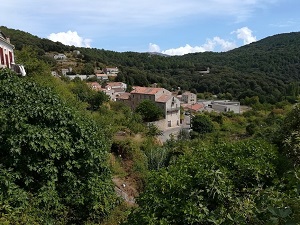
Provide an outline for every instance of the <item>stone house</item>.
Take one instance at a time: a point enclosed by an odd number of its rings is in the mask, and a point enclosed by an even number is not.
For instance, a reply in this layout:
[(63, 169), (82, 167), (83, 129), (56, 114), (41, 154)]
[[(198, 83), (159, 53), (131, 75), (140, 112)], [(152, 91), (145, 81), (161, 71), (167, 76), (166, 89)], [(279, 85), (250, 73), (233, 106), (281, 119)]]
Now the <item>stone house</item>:
[(102, 81), (104, 81), (109, 80), (109, 79), (107, 74), (96, 74), (97, 80)]
[(174, 96), (173, 97), (171, 92), (163, 88), (141, 87), (133, 87), (133, 89), (130, 93), (130, 95), (120, 95), (121, 98), (117, 97), (117, 101), (121, 101), (128, 104), (133, 110), (138, 106), (140, 102), (147, 99), (152, 101), (163, 111), (164, 115), (164, 119), (154, 122), (160, 129), (165, 129), (169, 127), (175, 127), (180, 125), (180, 103), (179, 99)]
[(197, 95), (189, 91), (184, 92), (181, 96), (181, 101), (184, 103), (189, 104), (193, 104), (197, 103)]

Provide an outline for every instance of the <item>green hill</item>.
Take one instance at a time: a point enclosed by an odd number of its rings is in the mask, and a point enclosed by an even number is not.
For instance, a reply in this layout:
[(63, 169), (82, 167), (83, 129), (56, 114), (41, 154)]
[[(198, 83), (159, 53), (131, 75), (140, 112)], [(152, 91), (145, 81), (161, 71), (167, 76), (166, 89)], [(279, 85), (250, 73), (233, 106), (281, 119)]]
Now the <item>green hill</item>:
[[(155, 83), (170, 90), (180, 87), (184, 90), (195, 90), (198, 92), (210, 92), (214, 94), (229, 93), (236, 99), (241, 100), (247, 97), (258, 96), (261, 102), (265, 102), (274, 103), (286, 99), (294, 101), (299, 93), (300, 63), (300, 32), (281, 34), (275, 35), (236, 49), (226, 52), (219, 53), (209, 52), (189, 54), (182, 56), (163, 57), (155, 54), (131, 52), (123, 52), (123, 53), (93, 48), (78, 48), (74, 46), (66, 46), (58, 42), (53, 42), (47, 39), (42, 39), (25, 32), (4, 27), (0, 27), (10, 38), (18, 51), (25, 45), (35, 46), (41, 56), (47, 52), (67, 52), (76, 49), (80, 51), (85, 64), (91, 65), (102, 68), (106, 66), (117, 66), (121, 71), (116, 80), (123, 81), (131, 85), (141, 85), (146, 86)], [(211, 69), (209, 74), (203, 74), (198, 71), (206, 70), (207, 66)]]

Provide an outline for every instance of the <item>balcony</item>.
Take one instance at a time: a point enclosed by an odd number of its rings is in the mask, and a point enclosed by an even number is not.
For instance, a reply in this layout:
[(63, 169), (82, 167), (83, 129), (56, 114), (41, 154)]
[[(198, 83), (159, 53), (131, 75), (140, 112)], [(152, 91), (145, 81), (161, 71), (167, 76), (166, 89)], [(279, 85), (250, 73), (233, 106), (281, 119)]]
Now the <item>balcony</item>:
[(174, 112), (176, 112), (180, 110), (180, 107), (170, 107), (172, 108), (167, 108), (167, 113)]

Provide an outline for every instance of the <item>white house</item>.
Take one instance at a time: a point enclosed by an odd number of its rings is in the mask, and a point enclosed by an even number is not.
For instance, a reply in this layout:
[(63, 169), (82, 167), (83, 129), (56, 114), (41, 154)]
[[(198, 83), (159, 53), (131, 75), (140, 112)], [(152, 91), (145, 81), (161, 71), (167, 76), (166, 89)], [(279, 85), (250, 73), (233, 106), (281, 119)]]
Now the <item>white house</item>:
[(216, 100), (211, 102), (211, 105), (208, 106), (214, 110), (220, 112), (228, 112), (232, 111), (234, 113), (240, 114), (240, 102), (235, 102), (227, 100)]
[(108, 86), (112, 87), (110, 88), (116, 91), (114, 92), (123, 93), (125, 92), (127, 88), (127, 84), (122, 82), (107, 82), (107, 86)]
[(119, 69), (116, 67), (107, 67), (103, 69), (103, 72), (107, 74), (118, 74), (119, 73)]
[(66, 55), (64, 54), (60, 54), (62, 53), (54, 55), (54, 59), (59, 60), (63, 60), (67, 59)]
[(108, 75), (106, 74), (96, 74), (97, 80), (103, 81), (108, 80), (109, 80)]

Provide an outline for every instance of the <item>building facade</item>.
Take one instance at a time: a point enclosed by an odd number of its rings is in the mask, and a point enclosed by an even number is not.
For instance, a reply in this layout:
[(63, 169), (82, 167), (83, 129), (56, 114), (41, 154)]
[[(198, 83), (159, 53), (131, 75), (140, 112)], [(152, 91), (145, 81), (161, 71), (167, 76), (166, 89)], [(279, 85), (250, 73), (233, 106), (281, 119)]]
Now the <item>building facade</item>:
[(191, 92), (187, 91), (183, 93), (181, 97), (181, 101), (184, 103), (189, 104), (193, 104), (197, 103), (197, 95)]
[(14, 63), (14, 54), (13, 49), (14, 51), (14, 46), (10, 43), (10, 39), (7, 37), (6, 37), (4, 33), (0, 31), (0, 68), (11, 68)]
[(161, 129), (165, 129), (171, 127), (175, 127), (180, 125), (180, 103), (179, 99), (173, 96), (171, 92), (163, 88), (141, 87), (133, 87), (133, 89), (130, 93), (130, 97), (128, 98), (129, 104), (133, 110), (144, 100), (151, 100), (163, 111), (164, 115), (164, 119), (159, 121), (155, 122), (157, 126)]
[(14, 44), (13, 46), (10, 42), (10, 39), (2, 32), (0, 30), (0, 68), (8, 68), (12, 70), (18, 74), (24, 76), (27, 74), (23, 65), (15, 64), (14, 55)]
[(107, 74), (118, 74), (119, 73), (119, 69), (116, 67), (107, 67), (103, 69), (103, 72)]
[(240, 114), (240, 102), (234, 102), (227, 100), (216, 100), (211, 102), (211, 108), (216, 111), (221, 112), (230, 112), (230, 111), (234, 113)]

